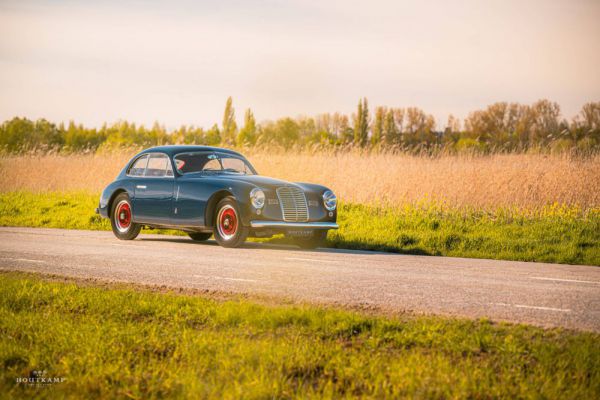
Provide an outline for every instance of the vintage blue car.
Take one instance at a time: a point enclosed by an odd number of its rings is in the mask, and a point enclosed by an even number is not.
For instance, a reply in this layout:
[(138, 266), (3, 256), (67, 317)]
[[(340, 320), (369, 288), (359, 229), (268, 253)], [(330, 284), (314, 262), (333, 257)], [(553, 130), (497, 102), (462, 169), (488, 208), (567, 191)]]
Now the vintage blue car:
[(334, 193), (324, 186), (304, 183), (292, 183), (259, 175), (247, 159), (237, 152), (227, 149), (203, 146), (161, 146), (144, 150), (131, 159), (115, 180), (106, 187), (102, 193), (97, 211), (103, 217), (110, 219), (113, 231), (117, 238), (127, 240), (136, 238), (143, 226), (154, 228), (169, 228), (183, 230), (195, 241), (205, 241), (213, 235), (216, 241), (224, 247), (238, 247), (249, 237), (268, 237), (280, 233), (293, 237), (301, 247), (310, 248), (319, 247), (325, 241), (328, 229), (337, 229), (337, 199)]

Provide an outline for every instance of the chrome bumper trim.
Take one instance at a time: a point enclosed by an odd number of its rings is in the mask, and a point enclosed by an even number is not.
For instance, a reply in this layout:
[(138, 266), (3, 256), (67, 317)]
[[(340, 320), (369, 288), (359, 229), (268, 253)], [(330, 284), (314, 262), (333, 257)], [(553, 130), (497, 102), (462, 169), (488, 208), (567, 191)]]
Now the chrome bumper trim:
[(249, 222), (252, 228), (295, 228), (318, 229), (338, 229), (339, 227), (337, 223), (331, 222), (295, 222), (273, 221), (254, 220)]

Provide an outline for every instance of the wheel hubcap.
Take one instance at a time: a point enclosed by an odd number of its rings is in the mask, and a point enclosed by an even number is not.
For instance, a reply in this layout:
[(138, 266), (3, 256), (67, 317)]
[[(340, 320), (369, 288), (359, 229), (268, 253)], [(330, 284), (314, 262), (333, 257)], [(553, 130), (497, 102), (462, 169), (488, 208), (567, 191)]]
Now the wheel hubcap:
[(230, 205), (226, 205), (220, 209), (217, 220), (218, 222), (218, 230), (220, 235), (224, 240), (228, 240), (232, 239), (235, 235), (237, 231), (238, 225), (238, 221), (236, 212), (234, 208)]
[(131, 225), (132, 219), (131, 207), (127, 201), (124, 200), (119, 203), (115, 209), (115, 220), (116, 226), (119, 232), (127, 232)]

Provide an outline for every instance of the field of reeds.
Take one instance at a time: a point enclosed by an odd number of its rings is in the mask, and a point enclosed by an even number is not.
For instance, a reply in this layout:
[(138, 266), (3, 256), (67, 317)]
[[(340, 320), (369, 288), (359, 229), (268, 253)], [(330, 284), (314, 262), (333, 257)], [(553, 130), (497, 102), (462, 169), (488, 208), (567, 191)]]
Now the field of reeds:
[[(340, 200), (339, 219), (340, 229), (329, 233), (328, 246), (368, 250), (381, 250), (415, 254), (600, 265), (600, 155), (584, 158), (556, 155), (513, 154), (480, 156), (447, 156), (431, 157), (354, 151), (342, 153), (324, 152), (310, 153), (256, 152), (245, 153), (261, 174), (292, 181), (317, 182), (332, 187)], [(100, 191), (113, 180), (135, 151), (120, 151), (101, 154), (63, 154), (12, 156), (0, 157), (0, 226), (21, 226), (78, 229), (110, 229), (109, 222), (94, 214)], [(282, 237), (274, 237), (274, 242), (287, 242)]]
[[(311, 153), (255, 152), (245, 153), (260, 174), (293, 181), (322, 183), (333, 189), (341, 202), (374, 205), (399, 206), (434, 201), (450, 208), (470, 208), (492, 210), (503, 208), (538, 209), (555, 203), (577, 207), (584, 210), (600, 206), (600, 155), (583, 158), (572, 157), (568, 155), (502, 154), (483, 156), (442, 156), (434, 157), (350, 151), (342, 153), (328, 152)], [(116, 175), (136, 151), (120, 151), (106, 154), (3, 156), (0, 160), (0, 191), (81, 191), (100, 192)]]

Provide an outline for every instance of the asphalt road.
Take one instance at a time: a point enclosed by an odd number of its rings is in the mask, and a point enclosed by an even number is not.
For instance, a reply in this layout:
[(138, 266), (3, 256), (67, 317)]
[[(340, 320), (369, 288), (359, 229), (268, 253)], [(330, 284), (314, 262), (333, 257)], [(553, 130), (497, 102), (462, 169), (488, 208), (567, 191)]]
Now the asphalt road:
[(223, 249), (214, 242), (196, 243), (187, 238), (155, 235), (141, 235), (136, 241), (119, 241), (109, 232), (19, 228), (0, 228), (0, 269), (50, 273), (73, 277), (231, 292), (259, 294), (310, 302), (374, 308), (392, 312), (408, 311), (418, 313), (473, 317), (486, 317), (496, 321), (523, 322), (547, 327), (555, 326), (600, 332), (600, 271), (599, 267), (391, 254), (387, 253), (326, 249), (307, 251), (288, 246), (249, 244), (239, 249)]

